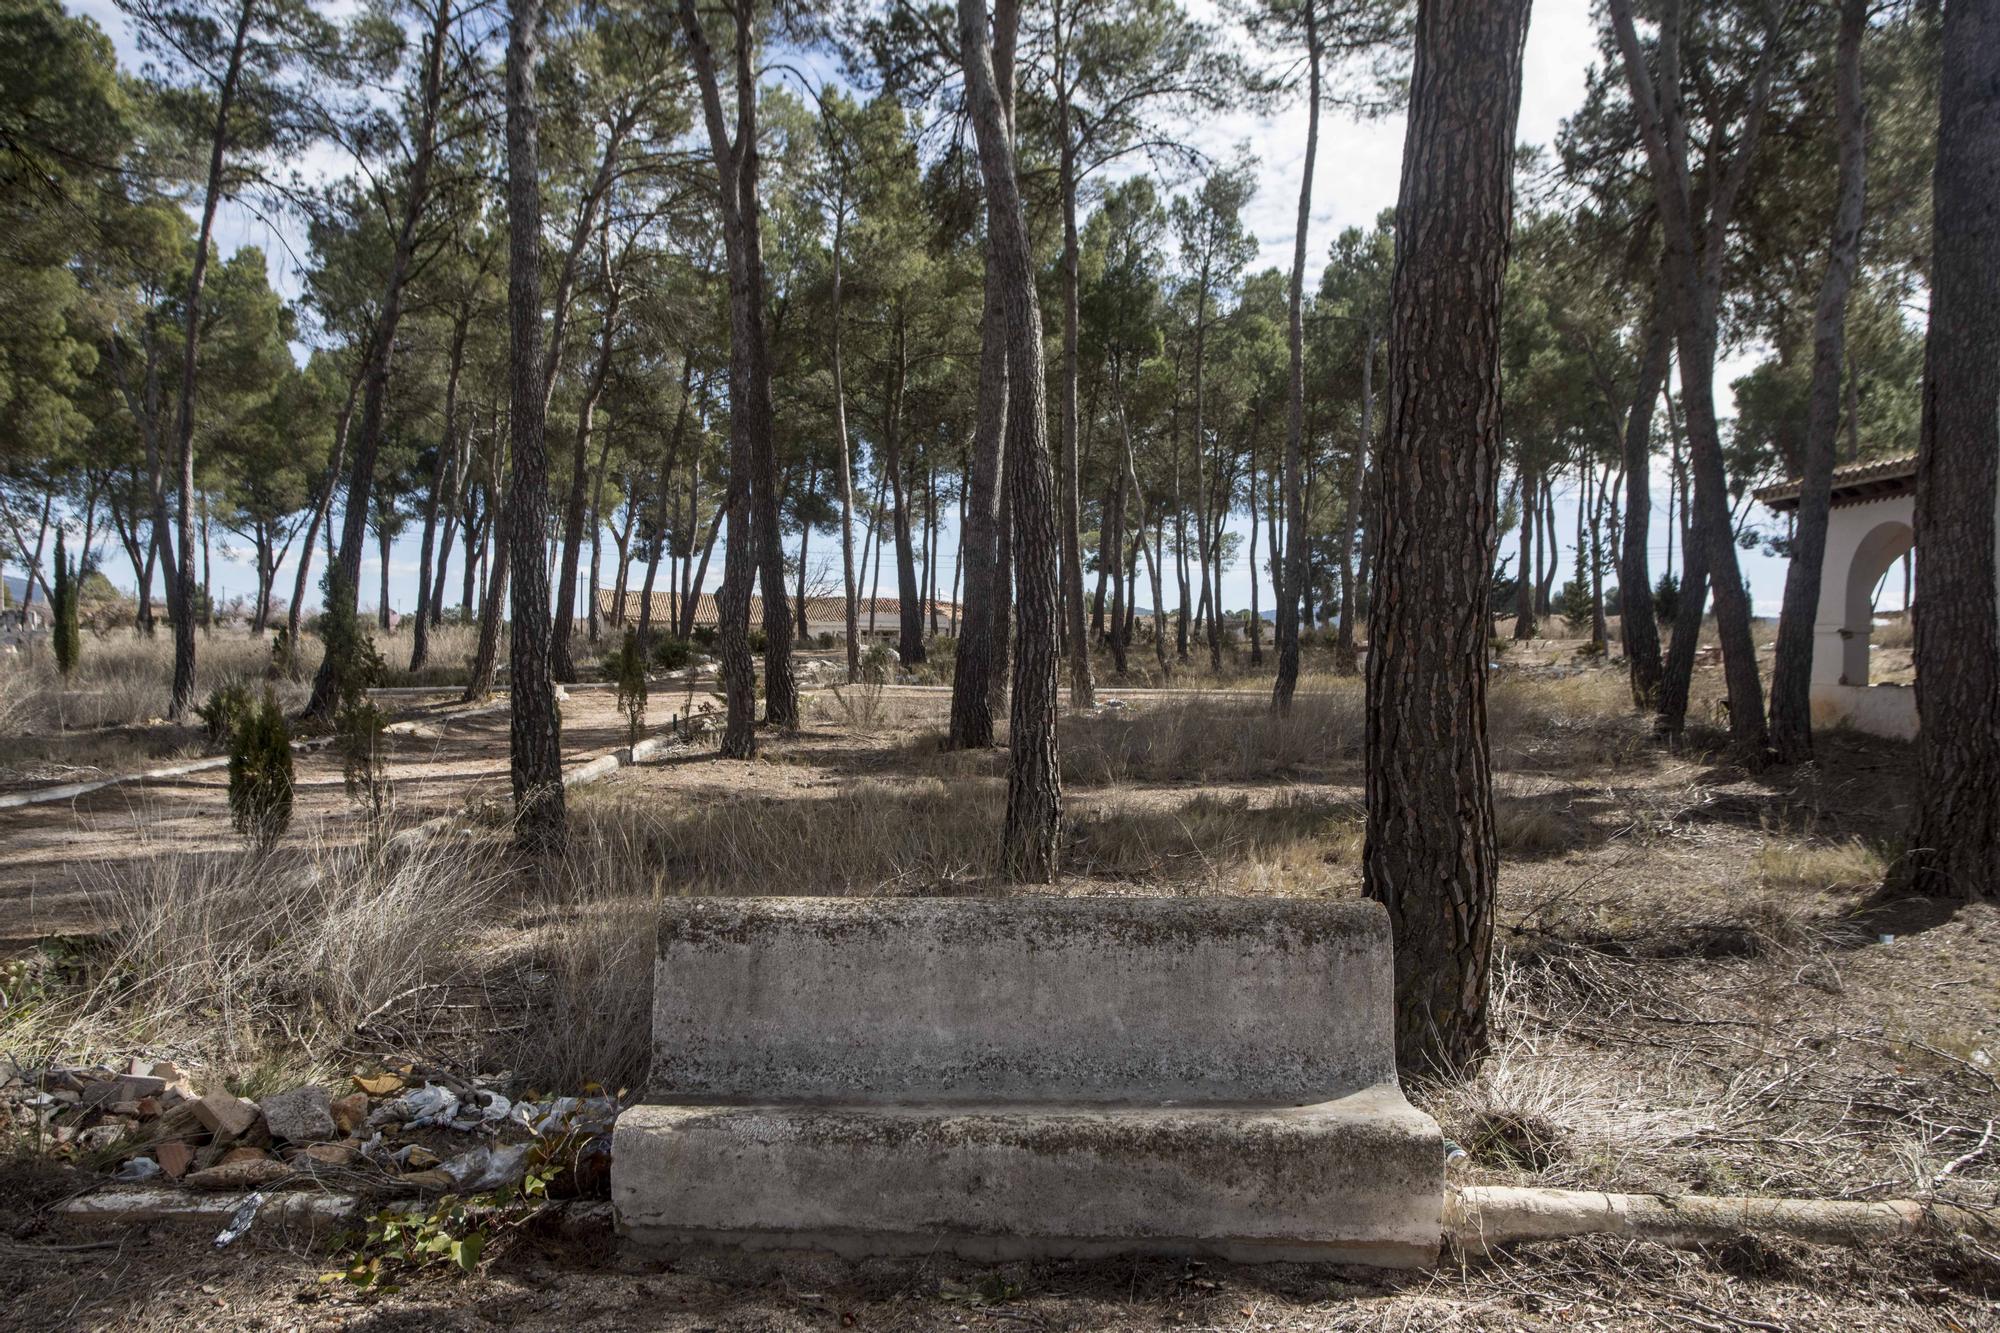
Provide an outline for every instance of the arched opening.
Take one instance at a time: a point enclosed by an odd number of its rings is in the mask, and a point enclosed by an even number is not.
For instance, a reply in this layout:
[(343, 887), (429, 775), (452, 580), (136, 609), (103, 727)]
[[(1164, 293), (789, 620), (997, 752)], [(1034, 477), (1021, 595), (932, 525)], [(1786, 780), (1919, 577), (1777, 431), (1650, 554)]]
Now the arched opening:
[(1870, 679), (1870, 650), (1877, 588), (1891, 567), (1913, 549), (1914, 535), (1909, 523), (1888, 519), (1871, 528), (1856, 547), (1847, 572), (1842, 634), (1842, 684), (1865, 687)]

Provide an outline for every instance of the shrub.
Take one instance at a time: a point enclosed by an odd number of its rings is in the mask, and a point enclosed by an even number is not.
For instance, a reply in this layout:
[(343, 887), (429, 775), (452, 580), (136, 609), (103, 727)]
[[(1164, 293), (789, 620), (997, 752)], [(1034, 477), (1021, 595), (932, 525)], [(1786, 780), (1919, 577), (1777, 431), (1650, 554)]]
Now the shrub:
[(886, 683), (892, 675), (895, 659), (890, 649), (885, 644), (877, 643), (870, 646), (861, 659), (862, 679), (867, 683), (880, 685)]
[(748, 643), (750, 651), (754, 654), (763, 654), (768, 649), (768, 638), (764, 630), (760, 628), (752, 628), (748, 634)]
[(385, 759), (380, 739), (389, 717), (368, 698), (368, 690), (379, 680), (386, 666), (358, 615), (351, 585), (336, 562), (325, 575), (326, 605), (318, 626), (334, 682), (335, 706), (333, 721), (334, 749), (341, 756), (345, 789), (350, 799), (369, 808), (378, 819), (382, 815), (387, 791)]
[(611, 673), (616, 683), (616, 706), (628, 722), (628, 745), (636, 745), (643, 729), (647, 700), (647, 686), (645, 657), (635, 629), (627, 629), (619, 647), (610, 658)]
[(1654, 609), (1657, 620), (1663, 625), (1673, 623), (1678, 617), (1681, 590), (1679, 578), (1670, 572), (1662, 574), (1654, 590)]
[(672, 672), (684, 670), (692, 664), (694, 653), (694, 645), (690, 640), (674, 637), (664, 637), (656, 640), (652, 646), (653, 661), (661, 670)]
[(714, 626), (694, 626), (691, 632), (691, 638), (695, 644), (705, 650), (711, 650), (715, 647), (717, 640), (717, 632)]
[(246, 710), (232, 738), (229, 768), (229, 804), (235, 829), (260, 845), (268, 845), (281, 836), (289, 825), (293, 807), (294, 775), (290, 733), (281, 708), (268, 689), (260, 706)]
[(1591, 585), (1579, 567), (1576, 577), (1564, 583), (1559, 595), (1556, 608), (1572, 633), (1589, 632), (1594, 622), (1594, 599)]
[(213, 746), (229, 745), (254, 710), (254, 703), (248, 688), (242, 681), (232, 679), (215, 688), (210, 694), (206, 703), (196, 705), (195, 712), (202, 722), (207, 740)]
[(829, 631), (822, 631), (816, 637), (817, 646), (823, 650), (831, 650), (837, 642), (835, 635)]

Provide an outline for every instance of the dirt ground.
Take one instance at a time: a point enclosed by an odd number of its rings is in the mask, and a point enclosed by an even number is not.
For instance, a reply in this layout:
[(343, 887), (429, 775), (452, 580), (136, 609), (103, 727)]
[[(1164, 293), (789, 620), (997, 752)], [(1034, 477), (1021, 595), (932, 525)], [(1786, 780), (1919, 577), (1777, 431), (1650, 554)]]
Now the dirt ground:
[[(91, 933), (99, 924), (93, 906), (139, 861), (177, 853), (225, 854), (244, 845), (229, 825), (227, 768), (218, 766), (176, 777), (106, 786), (72, 799), (0, 810), (0, 955), (43, 937)], [(509, 715), (505, 699), (475, 707), (408, 699), (390, 703), (398, 717), (386, 739), (385, 758), (395, 822), (401, 824), (462, 810), (508, 794)], [(293, 836), (340, 844), (364, 837), (366, 821), (346, 790), (339, 759), (322, 748), (296, 752)], [(564, 762), (572, 765), (624, 745), (627, 729), (608, 690), (577, 689), (564, 706)], [(12, 792), (61, 785), (52, 782), (12, 784)], [(161, 768), (190, 761), (167, 759)]]
[[(2000, 910), (1882, 896), (1914, 792), (1911, 748), (1836, 731), (1822, 736), (1814, 765), (1749, 774), (1721, 760), (1721, 735), (1698, 727), (1681, 753), (1664, 751), (1571, 654), (1537, 645), (1496, 673), (1494, 746), (1502, 848), (1493, 1059), (1467, 1083), (1410, 1089), (1461, 1147), (1451, 1180), (1619, 1190), (1942, 1200), (1993, 1210), (2000, 1197)], [(0, 1183), (0, 1327), (470, 1329), (1242, 1329), (2000, 1329), (2000, 1255), (1968, 1243), (1914, 1242), (1863, 1253), (1748, 1240), (1702, 1253), (1601, 1241), (1530, 1246), (1495, 1263), (1412, 1274), (1154, 1260), (977, 1267), (946, 1260), (871, 1264), (633, 1255), (615, 1245), (599, 1210), (573, 1210), (498, 1237), (478, 1273), (414, 1272), (391, 1294), (320, 1281), (335, 1261), (304, 1238), (259, 1230), (225, 1253), (187, 1226), (81, 1227), (40, 1206), (79, 1186), (75, 1174), (18, 1170)], [(1002, 755), (940, 753), (942, 690), (819, 690), (797, 736), (767, 736), (747, 766), (680, 749), (575, 791), (572, 804), (589, 827), (626, 830), (684, 891), (715, 891), (690, 868), (699, 860), (727, 891), (918, 893), (993, 891), (977, 852), (998, 806)], [(1361, 774), (1350, 707), (1336, 698), (1303, 712), (1296, 736), (1264, 731), (1262, 694), (1151, 698), (1105, 685), (1113, 705), (1062, 723), (1073, 840), (1059, 893), (1358, 894)], [(129, 792), (0, 827), (10, 855), (20, 827), (40, 830), (36, 910), (75, 859), (143, 855), (147, 838), (223, 840), (219, 780), (137, 798)], [(399, 740), (393, 776), (412, 813), (463, 809), (504, 786), (505, 713), (427, 719), (425, 733)], [(622, 741), (609, 706), (580, 695), (565, 713), (573, 754), (597, 753)], [(340, 819), (338, 771), (317, 769), (312, 808), (331, 824)], [(863, 867), (850, 883), (825, 867), (842, 859)]]

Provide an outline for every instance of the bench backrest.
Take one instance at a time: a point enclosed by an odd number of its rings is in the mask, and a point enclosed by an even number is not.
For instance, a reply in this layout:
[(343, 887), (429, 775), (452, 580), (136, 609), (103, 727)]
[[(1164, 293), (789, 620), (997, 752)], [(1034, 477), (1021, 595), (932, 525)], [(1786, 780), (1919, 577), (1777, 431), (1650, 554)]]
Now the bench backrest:
[(1269, 899), (1024, 897), (1003, 899), (693, 898), (669, 905), (659, 931), (651, 1091), (660, 1098), (792, 1101), (1035, 1101), (1304, 1103), (1325, 1100), (1393, 1078), (1391, 945), (1386, 914), (1376, 903)]

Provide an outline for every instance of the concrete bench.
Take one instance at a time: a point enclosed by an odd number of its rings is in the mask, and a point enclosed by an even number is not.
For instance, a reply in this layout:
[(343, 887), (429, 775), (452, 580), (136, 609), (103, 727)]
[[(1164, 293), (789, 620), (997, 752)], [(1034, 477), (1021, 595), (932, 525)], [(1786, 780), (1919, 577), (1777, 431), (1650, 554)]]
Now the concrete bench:
[(766, 899), (689, 899), (669, 907), (659, 930), (651, 1101), (624, 1112), (615, 1131), (612, 1188), (621, 1234), (644, 1245), (698, 1242), (869, 1255), (953, 1252), (972, 1259), (1148, 1253), (1406, 1266), (1433, 1262), (1440, 1236), (1444, 1161), (1438, 1126), (1407, 1103), (1396, 1081), (1391, 1037), (1392, 963), (1387, 917), (1375, 903), (1212, 899)]

